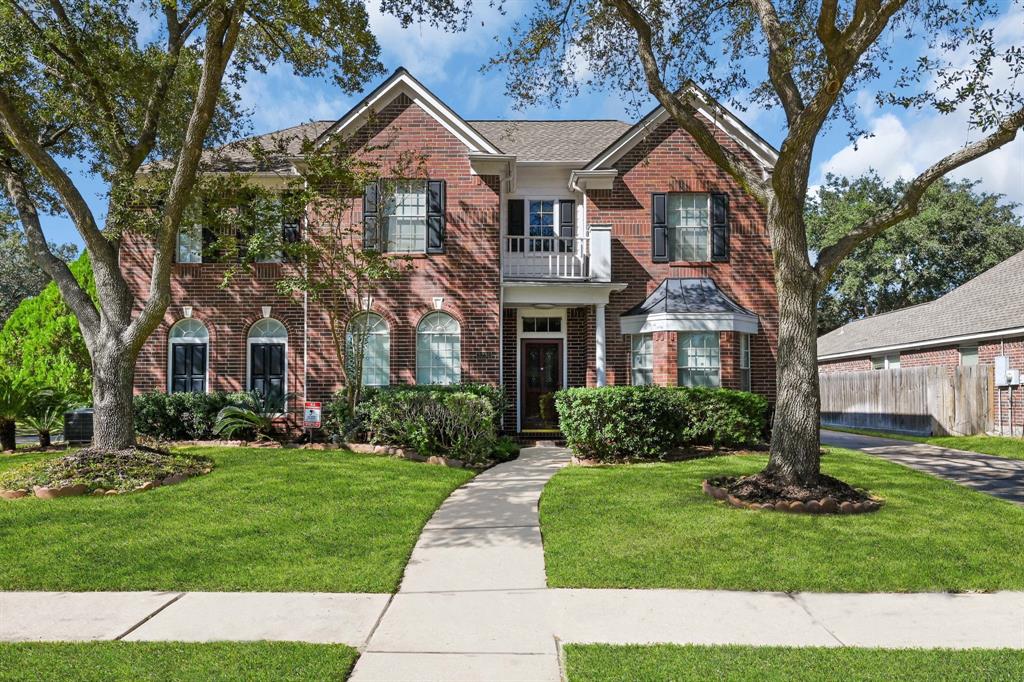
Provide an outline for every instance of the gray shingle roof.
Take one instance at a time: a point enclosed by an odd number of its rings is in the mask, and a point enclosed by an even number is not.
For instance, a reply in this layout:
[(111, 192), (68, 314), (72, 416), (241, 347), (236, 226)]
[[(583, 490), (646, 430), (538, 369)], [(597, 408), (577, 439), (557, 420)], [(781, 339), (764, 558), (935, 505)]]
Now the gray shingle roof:
[(681, 313), (740, 313), (754, 315), (731, 299), (719, 289), (711, 278), (667, 278), (642, 302), (624, 313), (622, 317), (664, 313), (676, 314)]
[(470, 120), (466, 122), (505, 153), (516, 155), (519, 161), (588, 162), (631, 128), (631, 124), (615, 120)]
[(866, 354), (874, 349), (907, 344), (931, 342), (952, 337), (994, 332), (1024, 326), (1024, 250), (934, 301), (892, 312), (852, 322), (819, 338), (818, 357), (862, 351)]

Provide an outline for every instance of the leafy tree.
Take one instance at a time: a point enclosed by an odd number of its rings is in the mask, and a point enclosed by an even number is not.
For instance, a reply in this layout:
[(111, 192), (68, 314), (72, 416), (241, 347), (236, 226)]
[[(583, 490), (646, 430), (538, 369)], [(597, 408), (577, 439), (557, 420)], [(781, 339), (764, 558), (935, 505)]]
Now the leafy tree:
[[(360, 0), (5, 0), (0, 7), (0, 179), (24, 230), (34, 259), (53, 279), (78, 321), (93, 367), (94, 446), (113, 452), (134, 446), (132, 385), (137, 355), (149, 335), (159, 326), (170, 299), (170, 276), (179, 226), (192, 201), (198, 175), (204, 167), (203, 149), (236, 136), (247, 120), (236, 103), (247, 73), (281, 61), (303, 76), (329, 73), (343, 92), (353, 92), (381, 70), (378, 44), (369, 29), (367, 10)], [(68, 214), (82, 237), (94, 271), (97, 295), (95, 303), (45, 241), (38, 218), (52, 196)], [(148, 290), (138, 305), (118, 264), (123, 237), (131, 233), (147, 234), (155, 249)], [(406, 25), (419, 18), (440, 26), (465, 26), (465, 10), (453, 0), (388, 0), (383, 7)], [(68, 170), (68, 158), (77, 158), (109, 185), (105, 225), (100, 225)], [(159, 26), (153, 38), (139, 30), (143, 22)], [(142, 167), (159, 156), (161, 164)]]
[[(930, 186), (922, 198), (919, 213), (857, 247), (850, 256), (839, 264), (818, 302), (818, 323), (821, 334), (857, 319), (931, 301), (1024, 249), (1024, 221), (1015, 213), (1016, 205), (1001, 202), (1001, 197), (976, 190), (977, 181), (943, 179)], [(842, 235), (883, 207), (891, 205), (906, 191), (906, 181), (887, 185), (874, 173), (854, 180), (829, 176), (820, 191), (809, 202), (807, 212), (808, 242), (811, 249), (816, 251), (836, 242)]]
[[(9, 223), (6, 225), (0, 208), (0, 253), (4, 254), (4, 258), (0, 261), (0, 325), (6, 320), (23, 299), (37, 295), (50, 280), (49, 276), (33, 261), (23, 234)], [(71, 261), (77, 256), (77, 248), (70, 244), (51, 244), (50, 248), (60, 260)]]
[[(816, 365), (817, 301), (840, 263), (862, 243), (915, 214), (928, 187), (948, 173), (1011, 142), (1024, 122), (1024, 99), (1013, 85), (1024, 70), (1021, 44), (1006, 45), (989, 22), (1005, 8), (995, 0), (977, 0), (965, 3), (936, 0), (823, 0), (816, 4), (778, 0), (739, 0), (732, 2), (680, 0), (552, 0), (536, 4), (491, 66), (507, 69), (507, 90), (524, 103), (573, 95), (582, 87), (613, 88), (636, 101), (649, 92), (710, 159), (749, 192), (763, 206), (771, 239), (780, 314), (777, 362), (777, 399), (769, 462), (765, 470), (744, 484), (754, 488), (804, 490), (822, 483), (818, 429), (820, 405)], [(814, 146), (827, 127), (846, 124), (853, 139), (863, 132), (856, 125), (857, 93), (874, 94), (879, 105), (932, 110), (940, 115), (966, 111), (968, 124), (963, 125), (965, 145), (935, 162), (905, 185), (903, 193), (820, 250), (814, 263), (810, 262), (804, 214)], [(778, 157), (772, 165), (734, 153), (718, 140), (715, 124), (697, 111), (700, 104), (715, 107), (693, 83), (701, 83), (711, 95), (742, 108), (745, 101), (767, 108), (781, 108), (786, 120)], [(920, 49), (922, 57), (903, 66), (893, 54), (909, 45)]]
[[(23, 300), (0, 331), (0, 376), (20, 381), (27, 385), (48, 389), (59, 395), (85, 402), (91, 393), (91, 371), (89, 354), (74, 314), (63, 300), (56, 284), (51, 282), (36, 296)], [(68, 267), (79, 285), (91, 297), (95, 297), (95, 285), (87, 256), (83, 254)]]

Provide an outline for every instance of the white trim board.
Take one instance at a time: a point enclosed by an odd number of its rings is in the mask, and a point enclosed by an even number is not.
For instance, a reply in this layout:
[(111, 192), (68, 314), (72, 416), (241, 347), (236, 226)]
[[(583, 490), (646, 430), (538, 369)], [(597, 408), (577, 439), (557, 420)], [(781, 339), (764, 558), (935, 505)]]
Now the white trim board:
[(315, 143), (317, 147), (322, 146), (331, 137), (362, 126), (373, 112), (383, 108), (401, 94), (406, 94), (411, 100), (450, 132), (466, 146), (471, 153), (483, 153), (501, 155), (501, 151), (487, 140), (455, 112), (420, 83), (403, 67), (399, 67), (389, 78), (323, 133)]
[(687, 332), (696, 331), (737, 332), (752, 334), (758, 334), (758, 320), (757, 316), (738, 313), (656, 313), (620, 317), (620, 333), (625, 334), (641, 334), (666, 331), (680, 331)]

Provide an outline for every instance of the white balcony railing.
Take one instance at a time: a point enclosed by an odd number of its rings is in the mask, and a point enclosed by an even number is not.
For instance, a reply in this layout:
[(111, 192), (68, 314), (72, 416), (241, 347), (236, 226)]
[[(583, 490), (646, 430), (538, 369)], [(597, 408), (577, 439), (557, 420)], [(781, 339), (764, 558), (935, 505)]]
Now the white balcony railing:
[(504, 236), (503, 274), (506, 279), (515, 280), (571, 280), (588, 279), (590, 275), (590, 236), (566, 238), (551, 236)]

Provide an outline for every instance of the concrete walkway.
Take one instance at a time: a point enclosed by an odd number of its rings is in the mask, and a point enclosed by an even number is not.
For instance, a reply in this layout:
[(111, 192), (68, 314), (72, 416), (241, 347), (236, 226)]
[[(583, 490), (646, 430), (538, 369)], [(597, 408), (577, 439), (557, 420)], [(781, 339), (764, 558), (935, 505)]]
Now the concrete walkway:
[(666, 590), (547, 589), (537, 504), (545, 482), (569, 459), (566, 450), (542, 447), (525, 449), (518, 460), (491, 469), (456, 491), (432, 517), (416, 545), (398, 594), (230, 593), (0, 593), (0, 641), (123, 639), (197, 641), (266, 639), (346, 643), (362, 652), (352, 677), (355, 681), (554, 681), (561, 679), (559, 654), (564, 643), (646, 644), (651, 643), (885, 647), (1024, 648), (1024, 593), (966, 594), (832, 594)]
[(1015, 460), (984, 454), (944, 448), (922, 443), (854, 434), (823, 429), (820, 433), (822, 444), (863, 451), (932, 475), (958, 483), (1024, 506), (1024, 460)]

